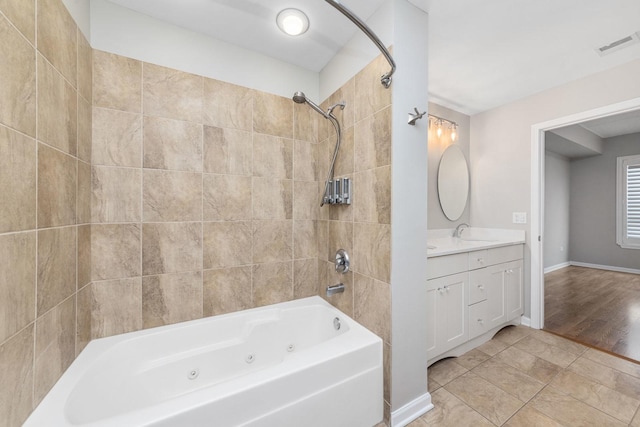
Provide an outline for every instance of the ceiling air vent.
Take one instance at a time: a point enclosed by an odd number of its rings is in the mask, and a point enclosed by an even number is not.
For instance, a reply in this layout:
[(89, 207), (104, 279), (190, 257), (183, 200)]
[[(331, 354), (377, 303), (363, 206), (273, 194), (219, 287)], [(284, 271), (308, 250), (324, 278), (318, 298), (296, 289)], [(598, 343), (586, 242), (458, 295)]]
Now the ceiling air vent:
[(607, 45), (596, 48), (596, 52), (601, 56), (607, 55), (616, 51), (623, 49), (636, 43), (640, 42), (640, 32), (637, 32), (618, 40), (614, 41)]

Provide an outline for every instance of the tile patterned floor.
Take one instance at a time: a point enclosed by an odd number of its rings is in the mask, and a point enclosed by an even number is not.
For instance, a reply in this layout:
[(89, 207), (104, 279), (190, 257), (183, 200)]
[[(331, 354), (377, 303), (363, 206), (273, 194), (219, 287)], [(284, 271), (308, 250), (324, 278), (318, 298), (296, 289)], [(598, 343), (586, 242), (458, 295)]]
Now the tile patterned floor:
[(511, 326), (502, 330), (490, 341), (460, 357), (442, 360), (429, 368), (429, 388), (435, 408), (410, 424), (409, 427), (444, 426), (466, 427), (488, 426), (529, 427), (564, 426), (621, 426), (640, 427), (640, 365), (613, 356), (581, 345), (549, 333), (520, 326)]

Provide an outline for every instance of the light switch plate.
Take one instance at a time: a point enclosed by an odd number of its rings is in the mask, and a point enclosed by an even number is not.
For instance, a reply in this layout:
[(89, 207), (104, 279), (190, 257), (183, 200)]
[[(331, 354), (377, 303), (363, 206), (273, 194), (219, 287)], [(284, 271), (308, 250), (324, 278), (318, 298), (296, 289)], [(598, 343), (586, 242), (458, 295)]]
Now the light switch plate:
[(526, 212), (513, 212), (513, 223), (516, 224), (526, 224), (527, 222), (527, 216)]

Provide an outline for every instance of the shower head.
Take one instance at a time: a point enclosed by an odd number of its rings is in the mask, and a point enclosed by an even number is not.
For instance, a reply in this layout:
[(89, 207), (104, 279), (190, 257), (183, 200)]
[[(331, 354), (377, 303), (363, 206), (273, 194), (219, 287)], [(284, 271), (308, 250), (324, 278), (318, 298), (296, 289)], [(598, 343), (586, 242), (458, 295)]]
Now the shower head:
[(301, 104), (307, 103), (310, 107), (327, 119), (329, 119), (329, 114), (324, 112), (319, 106), (307, 98), (305, 94), (303, 92), (299, 91), (295, 92), (292, 98), (294, 102)]
[(295, 92), (292, 98), (294, 102), (301, 104), (305, 103), (307, 100), (306, 96), (303, 92), (297, 91), (299, 92)]

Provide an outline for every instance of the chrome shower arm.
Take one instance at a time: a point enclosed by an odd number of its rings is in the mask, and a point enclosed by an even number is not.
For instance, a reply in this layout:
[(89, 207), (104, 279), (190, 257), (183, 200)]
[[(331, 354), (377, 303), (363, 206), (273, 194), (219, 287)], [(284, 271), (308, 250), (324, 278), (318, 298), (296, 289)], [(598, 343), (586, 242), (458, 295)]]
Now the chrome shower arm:
[(324, 0), (339, 11), (352, 22), (362, 31), (363, 31), (378, 48), (388, 61), (391, 68), (390, 71), (382, 75), (381, 82), (385, 88), (390, 88), (392, 77), (396, 69), (396, 65), (394, 60), (388, 50), (381, 41), (365, 23), (346, 7), (335, 0)]

